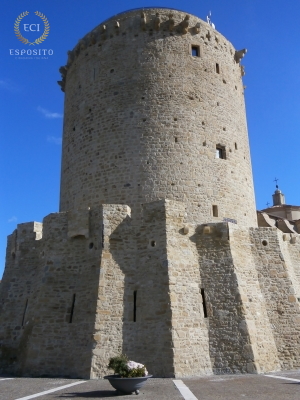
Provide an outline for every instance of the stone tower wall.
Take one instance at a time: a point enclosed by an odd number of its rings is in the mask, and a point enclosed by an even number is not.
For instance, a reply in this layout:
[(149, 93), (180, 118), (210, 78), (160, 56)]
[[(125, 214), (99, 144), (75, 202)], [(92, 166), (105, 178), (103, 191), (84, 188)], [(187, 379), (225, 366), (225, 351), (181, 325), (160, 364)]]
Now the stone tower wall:
[[(122, 13), (100, 25), (82, 39), (71, 53), (64, 74), (65, 105), (60, 210), (96, 207), (103, 203), (127, 204), (131, 207), (133, 217), (141, 212), (141, 204), (165, 198), (183, 201), (187, 204), (188, 218), (197, 222), (216, 222), (228, 218), (236, 219), (240, 225), (257, 226), (256, 218), (250, 157), (245, 112), (241, 65), (235, 61), (235, 49), (223, 36), (197, 17), (189, 15), (188, 27), (184, 26), (185, 13), (173, 10), (159, 9), (145, 9), (143, 19), (139, 10)], [(225, 159), (216, 158), (216, 146), (222, 146)], [(191, 56), (191, 46), (197, 46), (200, 57)], [(213, 216), (213, 205), (218, 206), (218, 216)]]

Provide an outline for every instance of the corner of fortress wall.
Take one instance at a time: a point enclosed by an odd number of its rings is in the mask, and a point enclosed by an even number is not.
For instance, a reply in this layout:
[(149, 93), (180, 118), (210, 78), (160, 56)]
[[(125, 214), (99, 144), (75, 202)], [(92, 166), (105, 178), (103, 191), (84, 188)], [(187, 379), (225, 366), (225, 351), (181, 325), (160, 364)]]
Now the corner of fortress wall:
[(258, 279), (272, 329), (278, 357), (281, 369), (292, 369), (299, 368), (300, 364), (300, 344), (299, 340), (300, 324), (300, 234), (286, 234), (275, 228), (250, 228), (250, 239), (252, 246), (252, 253), (254, 257), (258, 274)]
[[(43, 224), (31, 223), (18, 225), (18, 230), (8, 237), (6, 267), (0, 289), (1, 306), (0, 313), (0, 372), (37, 376), (42, 374), (52, 376), (68, 376), (89, 378), (90, 374), (90, 363), (99, 281), (100, 265), (99, 261), (102, 248), (102, 210), (79, 210), (76, 214), (67, 212), (50, 214), (44, 219)], [(11, 252), (16, 248), (15, 258), (11, 258)], [(43, 238), (38, 237), (43, 225)]]
[(22, 357), (20, 358), (19, 346), (23, 346), (26, 339), (26, 331), (24, 335), (22, 330), (24, 323), (24, 312), (27, 307), (28, 297), (32, 291), (33, 286), (35, 282), (35, 273), (38, 267), (40, 248), (43, 227), (41, 223), (35, 222), (18, 224), (17, 228), (12, 234), (8, 236), (6, 254), (6, 261), (4, 273), (1, 283), (0, 290), (0, 367), (0, 372), (13, 373), (18, 362), (22, 362)]

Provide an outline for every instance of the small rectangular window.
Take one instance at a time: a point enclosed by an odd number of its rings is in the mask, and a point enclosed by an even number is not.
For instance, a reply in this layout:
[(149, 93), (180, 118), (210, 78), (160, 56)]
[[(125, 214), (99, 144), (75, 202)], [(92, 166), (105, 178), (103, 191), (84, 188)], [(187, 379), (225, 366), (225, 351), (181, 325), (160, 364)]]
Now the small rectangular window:
[(216, 73), (219, 74), (220, 74), (220, 67), (218, 63), (216, 63)]
[(218, 217), (218, 206), (217, 205), (213, 205), (212, 207), (213, 215), (214, 217)]
[(72, 323), (73, 321), (74, 308), (75, 306), (76, 294), (73, 294), (73, 296), (71, 310), (69, 321), (69, 323)]
[(220, 148), (216, 148), (216, 158), (223, 158), (223, 150)]
[(226, 159), (226, 154), (225, 147), (221, 145), (217, 145), (216, 148), (216, 158), (225, 159)]
[(133, 304), (133, 322), (136, 322), (136, 314), (137, 298), (137, 291), (134, 291), (134, 296), (132, 297), (134, 297), (133, 301), (134, 299)]
[(200, 50), (199, 46), (193, 45), (191, 47), (191, 53), (193, 57), (200, 57)]
[(207, 312), (206, 302), (204, 289), (203, 288), (201, 289), (202, 303), (204, 315), (204, 318), (207, 318), (208, 317)]
[(20, 325), (24, 326), (25, 318), (26, 313), (28, 305), (28, 298), (26, 301), (24, 310), (22, 320), (22, 324)]

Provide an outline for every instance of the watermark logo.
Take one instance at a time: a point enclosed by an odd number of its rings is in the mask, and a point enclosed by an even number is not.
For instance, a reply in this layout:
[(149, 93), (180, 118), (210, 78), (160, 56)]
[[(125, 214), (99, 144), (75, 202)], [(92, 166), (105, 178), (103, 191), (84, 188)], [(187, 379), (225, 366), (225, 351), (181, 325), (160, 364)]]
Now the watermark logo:
[[(17, 37), (22, 43), (30, 45), (40, 44), (46, 39), (48, 35), (50, 30), (50, 26), (46, 16), (38, 11), (35, 12), (36, 15), (41, 18), (44, 24), (44, 31), (42, 35), (37, 38), (34, 42), (30, 42), (27, 38), (23, 37), (20, 31), (20, 24), (23, 18), (27, 16), (30, 12), (26, 11), (22, 13), (21, 13), (17, 18), (14, 25), (14, 30)], [(23, 23), (23, 27), (25, 32), (39, 32), (40, 30), (40, 24), (35, 24)]]
[(47, 18), (43, 13), (36, 11), (31, 14), (31, 18), (27, 16), (31, 13), (26, 11), (20, 14), (16, 19), (14, 23), (14, 32), (18, 40), (24, 44), (30, 46), (22, 49), (9, 49), (10, 56), (17, 56), (14, 58), (21, 59), (48, 59), (48, 56), (52, 56), (54, 52), (52, 49), (48, 49), (37, 47), (46, 40), (49, 34), (50, 30), (50, 26), (49, 22)]

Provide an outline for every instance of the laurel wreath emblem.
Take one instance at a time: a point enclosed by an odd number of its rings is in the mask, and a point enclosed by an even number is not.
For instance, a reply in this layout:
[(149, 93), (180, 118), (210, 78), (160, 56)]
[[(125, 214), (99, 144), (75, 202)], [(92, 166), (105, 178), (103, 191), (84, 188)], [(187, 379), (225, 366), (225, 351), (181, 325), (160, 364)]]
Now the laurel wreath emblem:
[(27, 39), (23, 37), (20, 31), (19, 26), (22, 19), (30, 13), (26, 11), (22, 13), (17, 17), (17, 18), (14, 25), (14, 30), (17, 37), (22, 43), (32, 45), (39, 44), (43, 42), (47, 37), (49, 33), (50, 30), (50, 26), (48, 21), (45, 15), (37, 11), (34, 13), (38, 16), (43, 20), (44, 24), (44, 31), (42, 35), (33, 42), (31, 42)]

